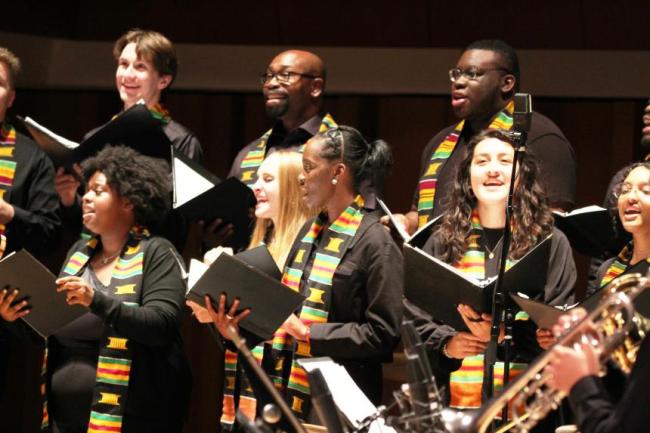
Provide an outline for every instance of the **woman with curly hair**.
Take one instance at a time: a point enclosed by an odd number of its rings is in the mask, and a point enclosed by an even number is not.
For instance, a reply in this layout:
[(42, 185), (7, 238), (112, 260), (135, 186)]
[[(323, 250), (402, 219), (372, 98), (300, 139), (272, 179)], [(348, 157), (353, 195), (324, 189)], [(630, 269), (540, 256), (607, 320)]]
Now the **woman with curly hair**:
[[(650, 379), (650, 339), (647, 335), (638, 348), (636, 361), (628, 377), (614, 376), (611, 362), (607, 367), (607, 375), (602, 378), (600, 356), (592, 345), (583, 343), (575, 347), (555, 347), (549, 365), (545, 371), (551, 375), (550, 386), (567, 394), (575, 415), (575, 422), (583, 433), (633, 432), (643, 430), (650, 420), (650, 415), (645, 404), (638, 404), (646, 401)], [(590, 290), (596, 291), (627, 272), (638, 272), (645, 276), (649, 267), (650, 253), (650, 162), (642, 162), (629, 165), (617, 174), (618, 182), (614, 184), (613, 195), (616, 199), (617, 216), (624, 230), (631, 235), (632, 240), (618, 255), (604, 262), (598, 270), (597, 284)], [(584, 316), (585, 312), (572, 311), (570, 316), (562, 316), (554, 330), (558, 333)]]
[[(505, 212), (515, 154), (511, 134), (498, 130), (486, 130), (472, 139), (466, 156), (459, 167), (449, 209), (424, 247), (427, 252), (452, 265), (464, 273), (479, 280), (497, 275), (500, 259), (502, 236), (506, 216)], [(407, 301), (407, 312), (413, 319), (428, 349), (434, 371), (440, 382), (447, 384), (451, 395), (451, 406), (458, 408), (475, 408), (481, 405), (483, 355), (490, 337), (491, 315), (477, 312), (467, 305), (458, 305), (457, 310), (467, 327), (467, 331), (459, 331), (437, 320)], [(514, 209), (511, 219), (512, 236), (507, 260), (512, 265), (545, 238), (552, 234), (545, 289), (538, 296), (539, 300), (552, 305), (562, 305), (572, 300), (576, 273), (570, 247), (565, 236), (553, 227), (552, 215), (537, 179), (537, 168), (533, 155), (525, 152), (521, 154), (516, 177), (513, 201)], [(535, 333), (535, 327), (525, 315), (519, 314), (514, 326), (514, 352), (510, 368), (512, 377), (525, 368), (525, 363), (552, 343), (552, 337), (545, 331)], [(495, 368), (496, 381), (499, 385), (503, 363), (499, 361)], [(499, 343), (503, 341), (504, 333), (502, 328)]]
[[(169, 207), (170, 189), (169, 169), (162, 161), (142, 156), (130, 148), (108, 147), (95, 156), (85, 161), (82, 166), (86, 190), (82, 200), (83, 224), (94, 235), (80, 239), (70, 250), (57, 283), (57, 291), (64, 292), (68, 305), (81, 305), (89, 309), (88, 313), (69, 324), (48, 339), (44, 383), (43, 429), (56, 433), (114, 431), (131, 432), (181, 432), (189, 397), (190, 381), (189, 367), (183, 351), (179, 329), (184, 305), (185, 285), (176, 251), (166, 239), (150, 236), (149, 229)], [(12, 309), (10, 299), (0, 309), (3, 320), (10, 322), (28, 313), (20, 303)]]

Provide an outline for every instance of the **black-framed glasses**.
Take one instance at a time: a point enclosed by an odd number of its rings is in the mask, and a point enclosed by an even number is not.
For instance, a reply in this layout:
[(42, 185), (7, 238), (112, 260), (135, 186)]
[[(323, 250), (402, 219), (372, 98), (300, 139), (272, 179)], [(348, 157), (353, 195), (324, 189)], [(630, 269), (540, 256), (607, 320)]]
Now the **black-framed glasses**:
[(266, 72), (260, 73), (260, 81), (262, 85), (267, 84), (275, 78), (281, 84), (292, 84), (296, 82), (301, 78), (307, 78), (311, 79), (320, 78), (319, 76), (308, 74), (290, 71), (283, 71), (281, 72)]
[(481, 77), (488, 72), (493, 71), (501, 71), (506, 73), (510, 73), (510, 71), (504, 68), (489, 68), (485, 69), (471, 68), (464, 70), (460, 68), (453, 68), (449, 70), (449, 77), (452, 82), (456, 82), (462, 77), (473, 81), (477, 80)]

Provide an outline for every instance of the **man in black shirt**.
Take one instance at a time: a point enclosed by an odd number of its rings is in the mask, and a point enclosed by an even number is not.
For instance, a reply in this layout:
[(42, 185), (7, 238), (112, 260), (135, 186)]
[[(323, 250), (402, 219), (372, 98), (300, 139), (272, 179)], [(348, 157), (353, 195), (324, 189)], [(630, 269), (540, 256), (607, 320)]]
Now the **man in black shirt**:
[(52, 182), (54, 171), (51, 162), (37, 144), (27, 137), (18, 133), (6, 120), (7, 109), (13, 104), (15, 97), (15, 80), (20, 68), (19, 59), (8, 49), (0, 47), (0, 230), (7, 238), (7, 253), (24, 248), (37, 255), (46, 253), (56, 240), (61, 223), (58, 217), (58, 201)]
[[(322, 113), (322, 109), (326, 78), (326, 68), (322, 59), (314, 53), (300, 50), (287, 50), (274, 57), (260, 77), (267, 115), (275, 122), (272, 128), (242, 149), (235, 158), (228, 176), (237, 178), (250, 187), (257, 181), (257, 168), (267, 156), (277, 150), (286, 149), (301, 151), (302, 145), (317, 133), (336, 126), (334, 119), (328, 114)], [(204, 249), (224, 244), (233, 232), (233, 226), (217, 219), (204, 229), (203, 236)]]
[[(20, 69), (19, 59), (8, 49), (0, 46), (0, 232), (7, 237), (6, 253), (24, 248), (39, 258), (46, 254), (57, 241), (61, 224), (58, 214), (58, 198), (53, 186), (54, 169), (50, 160), (35, 142), (23, 135), (16, 132), (15, 128), (6, 121), (7, 110), (11, 107), (15, 99), (15, 82)], [(0, 322), (0, 398), (4, 392), (9, 352), (9, 338)]]
[[(452, 109), (461, 122), (439, 131), (423, 151), (419, 185), (415, 192), (411, 211), (404, 215), (396, 215), (408, 232), (412, 233), (432, 218), (442, 214), (447, 210), (448, 195), (451, 190), (450, 185), (454, 182), (458, 165), (465, 155), (467, 144), (474, 135), (487, 128), (510, 129), (512, 125), (513, 96), (519, 89), (520, 77), (518, 59), (514, 49), (504, 42), (497, 40), (485, 40), (472, 43), (463, 52), (455, 67), (449, 71), (451, 83), (451, 103)], [(569, 210), (574, 206), (575, 184), (575, 157), (572, 147), (557, 126), (546, 117), (538, 113), (533, 113), (531, 129), (525, 148), (534, 154), (539, 163), (542, 184), (553, 207)], [(384, 218), (383, 222), (388, 225), (388, 219)]]
[(266, 114), (275, 121), (274, 126), (259, 138), (244, 147), (237, 155), (230, 170), (229, 177), (236, 177), (249, 186), (255, 184), (257, 168), (266, 156), (276, 150), (290, 148), (298, 150), (310, 138), (321, 130), (327, 129), (336, 125), (330, 115), (321, 113), (326, 79), (326, 69), (323, 60), (314, 53), (298, 50), (291, 50), (280, 53), (276, 56), (261, 75), (262, 88), (265, 100)]

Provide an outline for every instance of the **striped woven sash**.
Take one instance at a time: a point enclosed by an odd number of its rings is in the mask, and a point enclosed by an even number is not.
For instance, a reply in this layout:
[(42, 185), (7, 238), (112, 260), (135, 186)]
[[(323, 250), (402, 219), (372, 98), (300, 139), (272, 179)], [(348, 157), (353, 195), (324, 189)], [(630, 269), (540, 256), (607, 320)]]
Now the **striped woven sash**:
[[(452, 154), (462, 133), (465, 123), (464, 119), (458, 123), (454, 129), (438, 146), (434, 151), (431, 157), (427, 170), (421, 178), (418, 185), (418, 227), (424, 226), (429, 220), (433, 214), (436, 191), (439, 174), (446, 161)], [(497, 129), (510, 130), (513, 124), (512, 115), (514, 108), (514, 102), (510, 101), (492, 120), (487, 129)]]
[[(121, 336), (111, 327), (107, 326), (105, 334), (100, 340), (100, 346), (93, 397), (88, 425), (88, 433), (118, 433), (122, 431), (122, 422), (128, 391), (133, 353), (128, 339)], [(133, 227), (112, 273), (111, 280), (111, 296), (119, 298), (126, 307), (140, 306), (144, 258), (144, 252), (149, 236), (147, 229)], [(92, 237), (70, 256), (61, 275), (79, 275), (88, 264), (99, 243), (97, 237)], [(49, 418), (47, 410), (47, 397), (43, 394), (43, 411), (42, 430), (49, 431)], [(46, 371), (44, 368), (42, 393), (46, 392), (45, 381)]]
[[(481, 401), (484, 367), (484, 355), (480, 354), (475, 356), (464, 358), (459, 370), (452, 372), (450, 376), (451, 407), (461, 409), (473, 409), (481, 406)], [(453, 266), (465, 274), (478, 280), (485, 279), (485, 254), (482, 245), (483, 230), (476, 210), (474, 210), (471, 217), (472, 230), (469, 236), (469, 244), (467, 250), (459, 262)], [(500, 392), (503, 387), (504, 363), (498, 360), (494, 367), (494, 393)], [(510, 381), (526, 370), (527, 364), (510, 362)], [(527, 320), (528, 316), (520, 312), (516, 315), (515, 320)], [(506, 270), (510, 268), (516, 261), (508, 259), (506, 263)]]
[[(320, 214), (314, 221), (309, 230), (300, 242), (298, 250), (287, 264), (282, 282), (294, 290), (300, 290), (302, 280), (308, 296), (304, 302), (299, 315), (300, 320), (307, 325), (327, 322), (331, 300), (332, 281), (335, 272), (353, 239), (363, 219), (363, 208), (364, 202), (361, 196), (357, 196), (354, 201), (327, 229), (323, 230), (327, 221), (326, 214)], [(306, 373), (297, 363), (299, 359), (311, 357), (310, 342), (296, 341), (281, 328), (274, 335), (271, 353), (275, 371), (273, 377), (279, 387), (285, 390), (290, 407), (299, 418), (305, 420), (310, 410), (309, 385)], [(313, 263), (310, 272), (304, 275), (304, 271), (309, 262)], [(321, 237), (317, 250), (313, 251), (315, 239)]]
[[(240, 179), (243, 183), (252, 188), (257, 179), (257, 170), (262, 163), (266, 156), (266, 148), (268, 140), (272, 133), (272, 129), (271, 128), (258, 139), (258, 144), (246, 154), (240, 165), (241, 171)], [(326, 114), (323, 118), (318, 132), (323, 132), (329, 129), (336, 127), (336, 123), (330, 114)], [(299, 152), (303, 151), (304, 145), (300, 147)]]
[[(15, 159), (16, 131), (14, 127), (7, 123), (3, 123), (0, 127), (0, 199), (9, 200), (9, 197), (4, 195), (10, 190), (13, 185), (17, 165), (17, 161)], [(6, 230), (5, 224), (0, 224), (0, 235), (4, 234)]]

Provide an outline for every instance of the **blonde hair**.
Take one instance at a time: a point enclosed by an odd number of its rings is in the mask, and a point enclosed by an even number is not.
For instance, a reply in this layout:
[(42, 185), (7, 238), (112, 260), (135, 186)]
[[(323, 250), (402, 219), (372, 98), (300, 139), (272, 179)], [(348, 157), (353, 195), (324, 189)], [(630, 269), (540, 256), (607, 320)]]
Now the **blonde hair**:
[(298, 177), (302, 170), (302, 156), (299, 152), (281, 150), (273, 153), (268, 157), (279, 158), (278, 171), (279, 192), (278, 196), (279, 204), (278, 208), (277, 227), (275, 227), (271, 219), (265, 218), (257, 218), (249, 246), (250, 249), (257, 246), (264, 241), (279, 268), (283, 268), (290, 249), (300, 229), (304, 224), (306, 220), (315, 215), (314, 211), (309, 210), (301, 198)]

